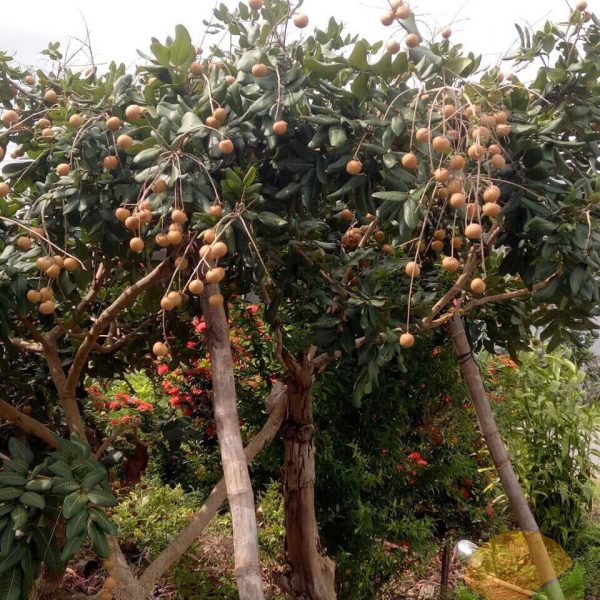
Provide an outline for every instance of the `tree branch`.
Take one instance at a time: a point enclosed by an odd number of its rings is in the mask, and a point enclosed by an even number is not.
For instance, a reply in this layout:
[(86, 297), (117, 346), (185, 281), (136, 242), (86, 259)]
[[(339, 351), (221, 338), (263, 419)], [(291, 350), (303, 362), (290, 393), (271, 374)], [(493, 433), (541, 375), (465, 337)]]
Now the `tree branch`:
[(20, 412), (9, 403), (4, 400), (0, 399), (0, 416), (12, 423), (27, 433), (37, 437), (53, 448), (59, 448), (59, 444), (58, 439), (52, 431), (45, 425), (33, 418)]
[(124, 309), (132, 305), (138, 297), (167, 275), (169, 268), (169, 263), (165, 261), (161, 263), (152, 271), (144, 277), (123, 291), (119, 297), (107, 308), (102, 312), (88, 332), (83, 341), (77, 350), (67, 377), (67, 388), (70, 393), (74, 394), (82, 371), (92, 350), (102, 332), (108, 327), (112, 320), (118, 316)]
[[(148, 567), (140, 577), (139, 581), (145, 597), (150, 594), (158, 578), (168, 570), (187, 550), (197, 539), (216, 513), (227, 497), (226, 486), (223, 477), (212, 490), (207, 500), (190, 523), (182, 532)], [(271, 443), (282, 425), (287, 410), (286, 393), (286, 387), (281, 383), (277, 381), (270, 395), (265, 402), (267, 407), (271, 407), (269, 418), (259, 433), (252, 439), (244, 450), (247, 462), (250, 463), (262, 450), (266, 446)]]
[(43, 353), (44, 349), (40, 342), (33, 342), (21, 339), (22, 338), (9, 338), (10, 343), (19, 349), (24, 351), (36, 353)]

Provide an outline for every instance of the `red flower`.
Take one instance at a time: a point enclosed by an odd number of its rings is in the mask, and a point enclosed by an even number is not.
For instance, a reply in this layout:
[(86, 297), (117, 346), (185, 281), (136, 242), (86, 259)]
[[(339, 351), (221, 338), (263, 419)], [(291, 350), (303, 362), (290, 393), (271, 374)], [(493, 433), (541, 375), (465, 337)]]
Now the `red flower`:
[(247, 311), (253, 315), (255, 315), (259, 312), (259, 308), (258, 305), (254, 304), (253, 304), (246, 307), (246, 311)]
[(118, 402), (112, 402), (108, 403), (108, 408), (111, 410), (118, 410), (121, 408), (121, 404)]
[(423, 458), (421, 454), (419, 452), (415, 451), (408, 455), (408, 457), (410, 460), (417, 461), (424, 459)]
[(151, 412), (154, 410), (154, 406), (151, 403), (147, 402), (140, 402), (137, 407), (140, 412)]
[(163, 376), (169, 372), (169, 368), (168, 365), (164, 364), (160, 364), (157, 368), (157, 373), (161, 376)]
[(193, 349), (197, 347), (198, 346), (198, 342), (188, 341), (186, 344), (186, 348), (191, 349)]

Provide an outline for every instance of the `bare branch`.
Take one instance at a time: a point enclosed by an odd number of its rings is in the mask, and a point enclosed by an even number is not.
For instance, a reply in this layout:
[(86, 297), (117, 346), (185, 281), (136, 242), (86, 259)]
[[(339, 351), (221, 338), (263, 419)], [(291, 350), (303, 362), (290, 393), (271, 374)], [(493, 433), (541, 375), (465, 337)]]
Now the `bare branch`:
[(9, 403), (4, 400), (0, 399), (0, 416), (12, 423), (27, 433), (35, 436), (47, 443), (51, 448), (59, 448), (58, 438), (54, 434), (47, 426), (33, 418), (20, 412)]
[(10, 342), (15, 346), (20, 349), (28, 352), (39, 353), (43, 353), (43, 346), (38, 342), (33, 342), (21, 339), (22, 338), (9, 338)]

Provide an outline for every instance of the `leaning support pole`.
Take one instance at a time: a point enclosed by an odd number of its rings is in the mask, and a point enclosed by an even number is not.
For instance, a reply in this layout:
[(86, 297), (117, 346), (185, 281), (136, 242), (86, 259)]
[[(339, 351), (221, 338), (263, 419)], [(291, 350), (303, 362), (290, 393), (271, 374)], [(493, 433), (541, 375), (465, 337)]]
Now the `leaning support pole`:
[(259, 557), (258, 536), (253, 492), (241, 437), (228, 321), (223, 306), (210, 306), (209, 297), (219, 294), (218, 284), (207, 285), (202, 298), (202, 305), (212, 366), (213, 401), (215, 418), (229, 505), (232, 519), (236, 579), (240, 600), (263, 600), (262, 574)]
[(536, 567), (539, 582), (549, 600), (565, 600), (551, 560), (536, 522), (514, 470), (508, 453), (499, 431), (482, 379), (479, 367), (475, 361), (470, 343), (467, 337), (463, 322), (459, 316), (454, 316), (447, 322), (447, 328), (453, 344), (463, 377), (468, 387), (478, 419), (480, 427), (509, 503), (528, 545), (531, 557)]

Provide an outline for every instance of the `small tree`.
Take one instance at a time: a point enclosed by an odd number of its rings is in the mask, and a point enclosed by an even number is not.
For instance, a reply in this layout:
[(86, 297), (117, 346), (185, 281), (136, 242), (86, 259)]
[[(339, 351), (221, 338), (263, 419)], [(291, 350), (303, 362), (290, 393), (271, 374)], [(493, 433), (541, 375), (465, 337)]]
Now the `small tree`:
[[(409, 7), (394, 1), (381, 23), (404, 29), (404, 52), (397, 41), (374, 44), (346, 36), (336, 21), (300, 40), (288, 40), (289, 22), (304, 30), (309, 20), (286, 0), (253, 0), (232, 12), (223, 5), (215, 11), (208, 30), (231, 35), (231, 49), (212, 47), (209, 59), (202, 59), (182, 26), (165, 46), (156, 40), (135, 77), (112, 65), (107, 75), (23, 73), (2, 61), (4, 139), (17, 142), (29, 157), (6, 167), (0, 189), (4, 239), (2, 299), (9, 310), (4, 332), (21, 350), (45, 355), (69, 429), (85, 441), (87, 435), (74, 393), (91, 356), (123, 348), (161, 301), (163, 332), (153, 351), (159, 356), (168, 355), (168, 314), (191, 296), (199, 295), (209, 332), (214, 374), (215, 408), (233, 519), (238, 581), (242, 598), (261, 598), (255, 517), (238, 427), (227, 325), (219, 284), (261, 297), (278, 336), (277, 353), (288, 374), (288, 418), (284, 427), (287, 541), (294, 590), (316, 599), (335, 597), (333, 563), (322, 556), (314, 511), (314, 435), (312, 394), (315, 377), (340, 352), (357, 354), (360, 367), (354, 393), (356, 403), (376, 385), (379, 368), (414, 346), (416, 333), (447, 326), (476, 408), (483, 432), (520, 525), (531, 541), (532, 553), (552, 598), (561, 598), (546, 553), (496, 427), (461, 318), (469, 312), (486, 345), (505, 344), (513, 353), (524, 347), (532, 326), (542, 326), (552, 348), (574, 330), (591, 327), (589, 316), (597, 299), (598, 236), (593, 232), (596, 218), (597, 95), (596, 63), (599, 26), (584, 8), (572, 12), (565, 31), (550, 24), (534, 35), (525, 35), (517, 60), (545, 60), (531, 89), (493, 68), (474, 80), (481, 59), (450, 43), (451, 31), (443, 30), (425, 45)], [(302, 339), (288, 337), (285, 322), (299, 317), (312, 324)], [(48, 436), (40, 424), (21, 419), (31, 433)], [(3, 406), (4, 417), (17, 419), (10, 405)], [(60, 305), (51, 298), (60, 291)]]

